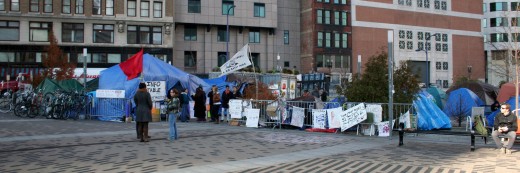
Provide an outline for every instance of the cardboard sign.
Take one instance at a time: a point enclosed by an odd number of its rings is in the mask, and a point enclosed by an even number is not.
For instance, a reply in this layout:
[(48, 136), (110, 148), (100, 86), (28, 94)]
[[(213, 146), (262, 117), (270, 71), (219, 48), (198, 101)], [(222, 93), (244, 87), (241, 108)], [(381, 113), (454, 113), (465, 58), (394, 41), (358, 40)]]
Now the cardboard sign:
[(313, 128), (325, 129), (326, 120), (327, 112), (325, 109), (312, 109), (313, 123)]
[(253, 127), (257, 128), (258, 127), (259, 117), (260, 109), (249, 109), (249, 108), (245, 110), (247, 118), (246, 125), (246, 127)]
[(96, 97), (99, 98), (125, 98), (125, 90), (103, 90), (99, 89), (97, 90), (96, 91)]
[(340, 115), (342, 111), (342, 109), (341, 107), (337, 107), (339, 108), (327, 109), (327, 117), (328, 127), (331, 128), (340, 128), (341, 126), (341, 119)]
[(304, 113), (304, 108), (297, 107), (293, 107), (291, 118), (292, 116), (290, 125), (302, 128), (303, 126), (305, 114)]
[(344, 111), (340, 114), (341, 118), (341, 131), (344, 131), (353, 126), (367, 119), (367, 114), (364, 103), (361, 103), (357, 105), (345, 111)]
[(241, 118), (242, 116), (242, 100), (232, 99), (230, 100), (229, 101), (229, 110), (228, 110), (231, 117), (232, 118)]
[(166, 82), (164, 81), (145, 81), (147, 89), (150, 94), (152, 98), (152, 101), (161, 101), (165, 99), (166, 95)]

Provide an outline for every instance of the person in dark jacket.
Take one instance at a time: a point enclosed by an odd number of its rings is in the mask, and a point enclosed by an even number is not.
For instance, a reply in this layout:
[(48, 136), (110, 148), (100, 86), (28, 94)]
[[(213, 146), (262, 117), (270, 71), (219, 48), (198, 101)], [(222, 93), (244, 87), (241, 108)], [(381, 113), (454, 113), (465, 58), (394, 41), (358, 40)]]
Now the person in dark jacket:
[(234, 96), (232, 92), (230, 91), (229, 86), (226, 86), (225, 90), (222, 95), (222, 112), (223, 120), (227, 122), (229, 122), (231, 118), (229, 112), (229, 103), (230, 99), (234, 99)]
[(136, 105), (136, 112), (135, 110), (136, 118), (135, 122), (136, 121), (138, 125), (138, 134), (140, 138), (140, 142), (147, 142), (149, 141), (148, 130), (148, 124), (152, 119), (151, 111), (152, 109), (152, 102), (150, 93), (147, 91), (145, 83), (141, 83), (140, 82), (138, 91), (136, 93), (133, 98)]
[(239, 90), (237, 86), (233, 87), (233, 99), (241, 99), (242, 97), (242, 95)]
[[(516, 138), (516, 132), (518, 127), (517, 124), (517, 117), (510, 112), (510, 105), (506, 103), (507, 104), (502, 104), (500, 109), (501, 113), (499, 113), (495, 116), (494, 123), (494, 129), (491, 135), (497, 147), (497, 149), (499, 149), (501, 153), (511, 154), (511, 149), (513, 145)], [(498, 137), (500, 135), (504, 135), (508, 140), (507, 144), (503, 145)]]
[(205, 107), (206, 100), (205, 93), (202, 88), (203, 87), (198, 87), (194, 95), (192, 95), (192, 99), (193, 99), (195, 103), (194, 106), (194, 115), (197, 119), (198, 122), (205, 122), (206, 120), (206, 105)]
[(216, 85), (212, 85), (211, 91), (208, 92), (207, 97), (209, 101), (209, 104), (211, 116), (210, 118), (211, 118), (210, 122), (216, 122), (216, 118), (215, 120), (216, 115), (213, 115), (213, 110), (212, 110), (214, 102), (213, 104), (213, 92), (214, 94), (213, 90), (218, 87)]
[(181, 93), (179, 97), (180, 102), (181, 106), (182, 109), (180, 110), (182, 111), (181, 114), (180, 118), (181, 122), (189, 122), (190, 118), (189, 109), (188, 111), (189, 105), (189, 100), (188, 93), (188, 89), (185, 89), (184, 92)]

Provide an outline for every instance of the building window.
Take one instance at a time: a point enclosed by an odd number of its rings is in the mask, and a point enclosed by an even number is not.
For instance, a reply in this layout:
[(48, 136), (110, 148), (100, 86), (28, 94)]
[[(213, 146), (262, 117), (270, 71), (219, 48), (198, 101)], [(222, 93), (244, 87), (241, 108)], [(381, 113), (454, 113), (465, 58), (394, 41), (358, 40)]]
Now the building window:
[[(230, 15), (233, 16), (234, 14), (234, 8), (231, 7), (235, 4), (234, 3), (232, 0), (222, 0), (222, 15)], [(229, 14), (228, 13), (229, 10)]]
[(484, 13), (487, 12), (487, 8), (486, 3), (483, 3), (483, 11)]
[(71, 12), (71, 0), (63, 0), (62, 5), (62, 13), (65, 14), (70, 14)]
[(106, 5), (105, 10), (106, 8), (105, 14), (108, 16), (113, 16), (114, 14), (114, 0), (107, 0), (105, 1)]
[(511, 2), (511, 11), (520, 11), (519, 3), (517, 2)]
[(493, 3), (490, 3), (490, 12), (499, 11), (507, 11), (507, 2), (497, 2)]
[(499, 17), (497, 18), (490, 18), (490, 27), (503, 27), (507, 26), (508, 21), (506, 17)]
[(317, 47), (323, 47), (323, 32), (318, 32), (317, 35)]
[(340, 48), (340, 44), (341, 40), (340, 33), (334, 33), (334, 47), (336, 48)]
[[(484, 18), (484, 20), (483, 18), (481, 24), (483, 28), (487, 28), (487, 19)], [(513, 21), (512, 20), (512, 22), (513, 22)], [(513, 24), (512, 25), (513, 27)]]
[(342, 48), (347, 48), (348, 46), (348, 34), (347, 33), (343, 33), (342, 36)]
[(417, 40), (418, 40), (417, 44), (418, 50), (424, 50), (424, 32), (419, 31), (418, 33), (417, 31)]
[(92, 5), (92, 14), (95, 15), (101, 15), (101, 0), (93, 0)]
[(327, 32), (325, 34), (325, 46), (326, 48), (330, 48), (331, 46), (331, 33)]
[(83, 14), (84, 12), (83, 13), (84, 9), (83, 11), (84, 7), (84, 3), (83, 5), (84, 1), (82, 0), (76, 0), (75, 3), (76, 1), (75, 6), (75, 13), (78, 14)]
[(201, 11), (201, 1), (199, 0), (188, 0), (188, 13), (200, 13)]
[(401, 5), (411, 6), (412, 4), (412, 0), (398, 0), (398, 4)]
[(323, 64), (324, 60), (324, 56), (322, 55), (316, 55), (316, 67), (323, 67), (324, 66), (324, 62)]
[(227, 60), (227, 53), (225, 52), (218, 52), (217, 56), (218, 54), (217, 60), (218, 58), (218, 64), (217, 64), (219, 67), (223, 65)]
[(514, 17), (512, 18), (511, 19), (511, 26), (516, 26), (516, 27), (520, 26), (520, 17)]
[(441, 65), (442, 67), (441, 63), (442, 62), (436, 62), (436, 70), (441, 70)]
[(31, 0), (30, 3), (30, 12), (39, 12), (39, 0)]
[(162, 27), (146, 26), (141, 26), (129, 25), (127, 28), (127, 43), (130, 44), (162, 44)]
[(330, 0), (324, 0), (324, 3), (330, 3)]
[(442, 34), (442, 43), (441, 41), (442, 45), (442, 51), (446, 53), (447, 51), (448, 53), (448, 34)]
[(83, 43), (84, 41), (84, 24), (76, 23), (62, 23), (62, 42), (66, 42)]
[(196, 25), (185, 25), (184, 30), (184, 40), (189, 41), (196, 41), (197, 39), (197, 29)]
[(5, 0), (0, 0), (0, 11), (5, 11)]
[(507, 33), (492, 33), (491, 35), (490, 33), (491, 41), (492, 42), (508, 42), (508, 37)]
[(445, 70), (448, 70), (448, 62), (443, 62), (443, 68), (441, 69)]
[(400, 30), (399, 31), (399, 49), (406, 50), (404, 49), (411, 50), (412, 50), (414, 46), (413, 45), (413, 33), (412, 31)]
[(149, 17), (149, 3), (150, 5), (149, 1), (141, 1), (140, 12), (140, 16), (143, 17)]
[(424, 0), (424, 1), (423, 5), (424, 3), (424, 8), (425, 8), (429, 9), (430, 7), (430, 0)]
[(196, 54), (198, 54), (194, 51), (185, 51), (184, 54), (184, 66), (188, 68), (195, 68), (196, 66), (196, 61), (197, 63), (196, 58), (197, 57)]
[(250, 30), (249, 33), (249, 43), (260, 43), (260, 31), (258, 30)]
[(3, 33), (1, 34), (0, 35), (0, 41), (19, 41), (19, 37), (20, 31), (19, 26), (19, 22), (15, 21), (0, 21), (0, 33)]
[(316, 11), (317, 16), (316, 20), (317, 18), (317, 24), (322, 24), (323, 22), (323, 11), (319, 9)]
[(290, 62), (288, 61), (284, 61), (284, 67), (290, 67)]
[(324, 20), (324, 24), (330, 24), (331, 19), (331, 15), (329, 10), (325, 10), (324, 13), (324, 18), (325, 16)]
[(106, 53), (93, 53), (92, 56), (92, 62), (95, 63), (107, 63), (108, 61), (108, 57)]
[(343, 11), (342, 13), (341, 11), (342, 16), (341, 21), (341, 25), (343, 26), (347, 26), (347, 12)]
[(16, 12), (20, 11), (20, 5), (19, 0), (11, 0), (10, 7), (11, 11), (16, 11)]
[[(511, 33), (512, 41), (515, 42), (520, 42), (520, 33)], [(514, 53), (513, 54), (514, 56)]]
[(44, 13), (52, 13), (53, 11), (53, 0), (44, 0)]
[(340, 25), (340, 12), (338, 11), (334, 11), (334, 24), (336, 25)]
[(114, 41), (114, 25), (106, 24), (94, 24), (93, 27), (93, 42), (96, 43), (113, 43)]
[(154, 18), (161, 18), (162, 16), (162, 2), (156, 2), (152, 3), (154, 4), (153, 9), (154, 11), (153, 15), (154, 13)]
[(217, 41), (220, 42), (227, 42), (227, 32), (225, 27), (218, 27), (217, 36)]
[(135, 17), (136, 15), (136, 1), (128, 1), (127, 14), (127, 15), (131, 17)]
[(254, 3), (254, 17), (265, 17), (265, 4), (261, 3)]
[(289, 44), (289, 31), (288, 30), (284, 30), (284, 44), (287, 44), (285, 45)]
[(260, 68), (260, 53), (251, 53), (251, 58), (253, 62), (252, 63), (253, 67), (258, 68)]
[(49, 34), (52, 28), (52, 23), (40, 22), (30, 22), (30, 29), (29, 27), (30, 32), (29, 41), (38, 42), (45, 42), (49, 41)]
[(449, 87), (448, 80), (443, 80), (443, 88), (448, 88)]

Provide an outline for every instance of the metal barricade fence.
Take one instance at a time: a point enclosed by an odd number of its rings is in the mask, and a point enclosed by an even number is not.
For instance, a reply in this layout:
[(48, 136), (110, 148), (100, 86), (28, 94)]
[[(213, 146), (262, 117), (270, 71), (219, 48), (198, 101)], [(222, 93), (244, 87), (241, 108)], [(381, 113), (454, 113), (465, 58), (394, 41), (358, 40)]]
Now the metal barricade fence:
[(88, 110), (89, 114), (89, 118), (96, 117), (100, 120), (108, 120), (106, 121), (115, 120), (123, 120), (123, 117), (126, 117), (130, 115), (131, 105), (132, 107), (131, 101), (130, 99), (118, 98), (93, 98), (91, 102), (90, 103)]
[[(417, 113), (412, 103), (393, 103), (393, 120), (394, 118), (393, 126), (397, 128), (397, 124), (399, 124), (399, 118), (403, 115), (408, 112), (410, 115), (410, 120), (412, 128), (416, 128), (417, 126)], [(388, 103), (376, 103), (356, 102), (347, 102), (343, 104), (343, 109), (345, 110), (350, 108), (356, 105), (361, 103), (365, 103), (367, 105), (381, 105), (382, 109), (382, 121), (387, 121), (389, 120), (388, 113), (388, 107)]]

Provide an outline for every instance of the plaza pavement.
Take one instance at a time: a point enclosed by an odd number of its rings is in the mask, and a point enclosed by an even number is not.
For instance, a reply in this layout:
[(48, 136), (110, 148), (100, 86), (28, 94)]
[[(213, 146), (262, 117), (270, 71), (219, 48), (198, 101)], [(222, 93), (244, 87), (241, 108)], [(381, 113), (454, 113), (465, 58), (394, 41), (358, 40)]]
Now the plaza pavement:
[(21, 172), (138, 172), (257, 172), (261, 173), (282, 172), (423, 172), (520, 172), (520, 160), (519, 143), (512, 155), (498, 154), (492, 141), (485, 145), (482, 139), (476, 139), (477, 147), (475, 152), (470, 152), (469, 143), (469, 136), (428, 135), (406, 136), (402, 147), (398, 147), (398, 137), (357, 136), (352, 132), (334, 134), (302, 131), (291, 129), (249, 128), (207, 123), (177, 123), (180, 139), (173, 142), (166, 141), (168, 126), (166, 122), (150, 123), (151, 142), (145, 143), (137, 142), (134, 123), (106, 122), (91, 120), (56, 120), (19, 118), (9, 114), (0, 114), (0, 173)]

